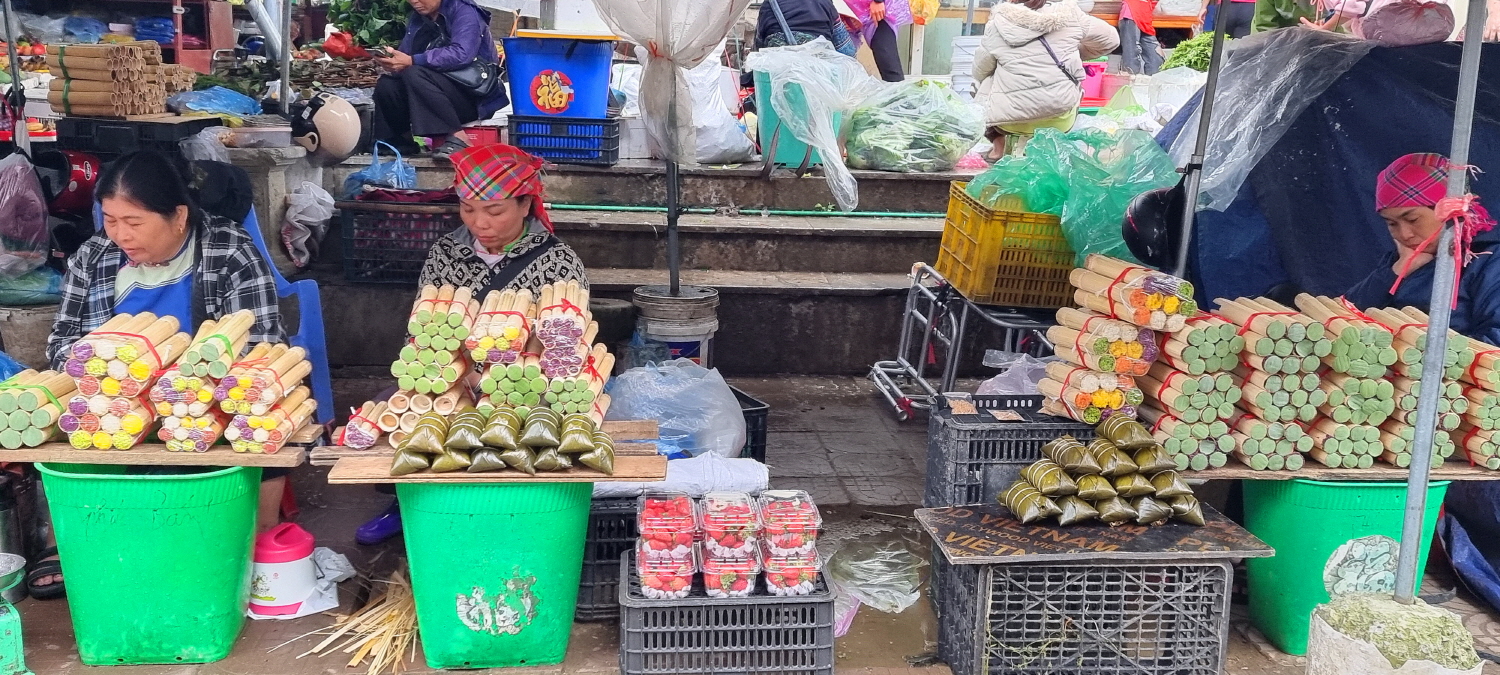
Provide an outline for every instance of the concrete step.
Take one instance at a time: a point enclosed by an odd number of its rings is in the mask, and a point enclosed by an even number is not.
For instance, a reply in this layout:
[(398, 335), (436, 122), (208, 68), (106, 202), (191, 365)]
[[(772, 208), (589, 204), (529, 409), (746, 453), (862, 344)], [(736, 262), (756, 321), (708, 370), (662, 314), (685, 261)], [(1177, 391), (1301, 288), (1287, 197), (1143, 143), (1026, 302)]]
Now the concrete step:
[[(743, 213), (738, 215), (685, 214), (679, 218), (681, 268), (789, 272), (906, 273), (913, 261), (935, 261), (944, 221), (939, 218), (815, 216), (761, 216)], [(551, 213), (559, 236), (579, 253), (588, 267), (667, 269), (665, 212), (616, 212), (592, 210), (557, 210)]]
[[(749, 375), (776, 374), (864, 374), (872, 362), (894, 354), (908, 281), (904, 274), (777, 272), (730, 270), (683, 270), (682, 283), (715, 287), (720, 290), (719, 329), (714, 346), (714, 361), (726, 374)], [(331, 366), (363, 369), (388, 366), (396, 356), (404, 338), (404, 325), (416, 288), (403, 285), (352, 284), (343, 280), (341, 271), (322, 266), (311, 274), (321, 284)], [(588, 274), (596, 296), (629, 299), (635, 286), (668, 283), (665, 270), (614, 268), (591, 268)]]
[[(683, 168), (680, 172), (682, 186), (681, 205), (688, 208), (806, 210), (825, 210), (836, 203), (820, 170), (800, 178), (788, 169), (777, 169), (768, 180), (763, 178), (760, 164), (730, 166)], [(666, 197), (665, 164), (656, 160), (625, 160), (610, 168), (578, 165), (549, 165), (544, 180), (549, 201), (565, 204), (648, 206), (665, 206)], [(974, 173), (933, 173), (911, 174), (870, 171), (852, 171), (860, 186), (859, 211), (946, 213), (950, 181), (969, 179)], [(408, 160), (417, 170), (419, 188), (438, 189), (450, 186), (454, 179), (449, 161), (418, 156)], [(357, 155), (323, 172), (325, 189), (340, 196), (346, 176), (370, 165), (370, 155)]]

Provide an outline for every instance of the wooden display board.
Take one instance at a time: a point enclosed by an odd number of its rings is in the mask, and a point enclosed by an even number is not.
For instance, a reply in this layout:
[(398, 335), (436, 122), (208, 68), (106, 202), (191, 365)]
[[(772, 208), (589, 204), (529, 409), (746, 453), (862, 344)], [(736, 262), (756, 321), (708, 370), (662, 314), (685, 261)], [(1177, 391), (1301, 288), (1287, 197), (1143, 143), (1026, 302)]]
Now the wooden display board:
[[(312, 451), (312, 464), (317, 465), (333, 465), (328, 480), (330, 484), (415, 483), (512, 483), (535, 482), (653, 482), (665, 479), (667, 459), (656, 452), (657, 422), (649, 420), (605, 421), (601, 427), (615, 442), (615, 473), (611, 476), (578, 465), (565, 471), (539, 472), (534, 476), (516, 471), (504, 471), (473, 473), (459, 472), (441, 473), (421, 472), (399, 476), (390, 476), (390, 469), (394, 449), (383, 440), (372, 448), (361, 450), (340, 446), (320, 447)], [(341, 437), (336, 431), (334, 438)]]
[[(1297, 471), (1258, 471), (1231, 461), (1229, 466), (1198, 471), (1181, 471), (1179, 475), (1188, 479), (1211, 480), (1278, 480), (1305, 479), (1329, 481), (1377, 481), (1406, 482), (1409, 476), (1409, 469), (1377, 464), (1367, 469), (1335, 469), (1309, 462)], [(1500, 480), (1500, 472), (1459, 462), (1446, 462), (1443, 466), (1431, 470), (1429, 480), (1468, 481), (1489, 481)]]
[(1096, 522), (1059, 527), (1053, 519), (1024, 525), (1015, 519), (1006, 508), (997, 504), (917, 509), (914, 516), (951, 564), (1025, 564), (1042, 562), (1095, 561), (1147, 561), (1236, 559), (1274, 556), (1274, 550), (1250, 533), (1207, 506), (1203, 505), (1206, 525), (1198, 526), (1176, 521), (1150, 526), (1128, 524), (1114, 527)]
[(30, 462), (165, 466), (227, 466), (292, 468), (303, 464), (307, 457), (309, 447), (315, 444), (324, 431), (323, 427), (310, 422), (293, 434), (291, 440), (279, 452), (271, 454), (239, 453), (232, 451), (228, 445), (216, 445), (206, 452), (171, 452), (161, 443), (142, 443), (128, 450), (79, 450), (66, 443), (47, 443), (35, 448), (0, 449), (0, 462)]

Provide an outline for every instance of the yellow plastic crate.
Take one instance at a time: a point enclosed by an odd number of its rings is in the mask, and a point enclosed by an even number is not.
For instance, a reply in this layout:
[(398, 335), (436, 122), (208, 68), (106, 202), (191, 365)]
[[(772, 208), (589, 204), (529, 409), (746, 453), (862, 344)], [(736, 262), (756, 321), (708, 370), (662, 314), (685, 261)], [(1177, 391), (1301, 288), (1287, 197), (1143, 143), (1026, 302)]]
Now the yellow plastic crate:
[(950, 200), (936, 268), (958, 291), (975, 303), (1020, 307), (1056, 308), (1070, 304), (1072, 295), (1067, 276), (1073, 267), (1074, 253), (1065, 239), (1058, 216), (1024, 212), (1019, 197), (1005, 196), (1000, 198), (997, 209), (988, 208), (968, 195), (963, 182), (952, 182), (950, 190)]

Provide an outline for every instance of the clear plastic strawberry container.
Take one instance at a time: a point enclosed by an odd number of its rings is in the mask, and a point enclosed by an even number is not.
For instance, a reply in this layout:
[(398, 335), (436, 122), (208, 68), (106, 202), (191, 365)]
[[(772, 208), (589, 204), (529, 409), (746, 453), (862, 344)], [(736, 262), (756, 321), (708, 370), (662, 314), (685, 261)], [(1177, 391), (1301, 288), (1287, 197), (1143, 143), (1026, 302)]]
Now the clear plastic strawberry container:
[(693, 545), (697, 537), (697, 511), (694, 501), (684, 493), (668, 492), (654, 492), (643, 495), (638, 501), (638, 532), (643, 544), (642, 557), (682, 560), (691, 558)]
[(712, 598), (724, 599), (749, 596), (755, 589), (757, 576), (761, 570), (761, 563), (753, 548), (750, 556), (741, 557), (721, 557), (705, 554), (701, 565), (706, 594)]
[(821, 565), (821, 560), (816, 550), (794, 555), (775, 555), (770, 553), (768, 547), (763, 549), (762, 567), (768, 592), (776, 596), (796, 596), (807, 595), (813, 592)]
[(811, 497), (805, 491), (764, 491), (759, 498), (759, 508), (762, 524), (762, 535), (770, 554), (780, 556), (811, 553), (814, 549), (821, 526), (821, 516)]
[(696, 546), (690, 547), (688, 558), (654, 558), (645, 554), (645, 543), (643, 539), (637, 543), (636, 565), (641, 585), (641, 591), (644, 596), (651, 599), (662, 600), (686, 598), (692, 591), (694, 576), (700, 569), (700, 556)]
[(761, 526), (757, 505), (749, 494), (741, 492), (711, 492), (705, 494), (699, 504), (699, 509), (705, 556), (741, 558), (754, 556), (760, 538)]

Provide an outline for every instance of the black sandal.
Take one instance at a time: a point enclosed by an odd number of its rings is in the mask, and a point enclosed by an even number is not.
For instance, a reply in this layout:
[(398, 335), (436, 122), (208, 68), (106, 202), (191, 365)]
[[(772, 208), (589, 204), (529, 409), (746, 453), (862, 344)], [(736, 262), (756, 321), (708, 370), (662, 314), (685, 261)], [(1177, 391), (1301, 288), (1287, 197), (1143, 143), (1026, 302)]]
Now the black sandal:
[(46, 559), (58, 555), (57, 547), (49, 547), (39, 552), (37, 556), (38, 560), (30, 565), (26, 578), (27, 589), (31, 597), (40, 600), (48, 600), (60, 598), (65, 595), (64, 581), (59, 581), (40, 586), (36, 582), (44, 578), (55, 576), (61, 576), (63, 572), (60, 561), (56, 559)]

